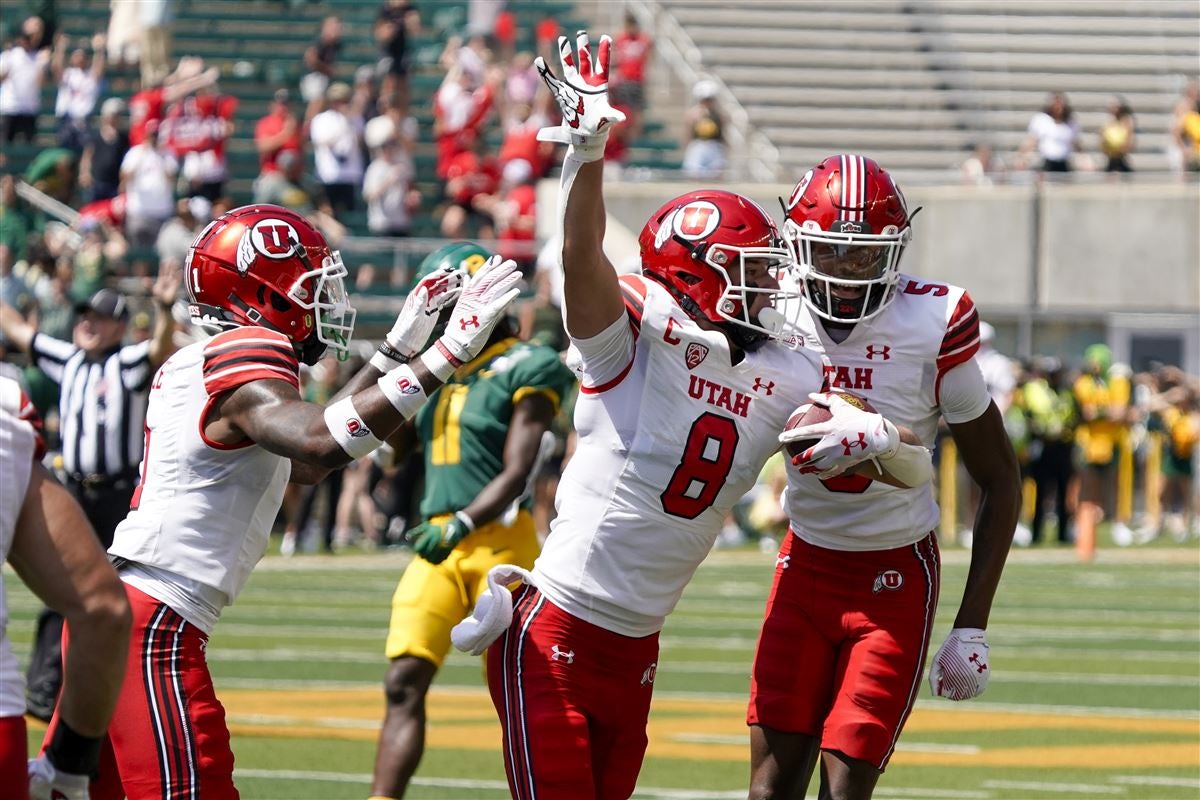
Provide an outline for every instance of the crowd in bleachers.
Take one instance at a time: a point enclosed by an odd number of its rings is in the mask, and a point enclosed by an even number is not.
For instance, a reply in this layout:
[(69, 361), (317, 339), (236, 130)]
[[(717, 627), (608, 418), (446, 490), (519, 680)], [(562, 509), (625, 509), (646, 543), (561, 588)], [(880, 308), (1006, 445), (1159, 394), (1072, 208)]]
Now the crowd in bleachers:
[[(366, 232), (381, 237), (406, 237), (422, 208), (433, 211), (442, 236), (498, 239), (501, 252), (529, 266), (533, 297), (521, 310), (523, 335), (563, 345), (550, 258), (535, 271), (535, 182), (555, 168), (556, 150), (536, 133), (558, 117), (552, 97), (540, 88), (534, 56), (555, 62), (559, 25), (548, 15), (524, 38), (502, 3), (474, 4), (461, 35), (449, 36), (436, 60), (445, 74), (432, 100), (437, 179), (444, 192), (432, 205), (418, 190), (413, 155), (420, 131), (410, 107), (411, 44), (429, 22), (405, 0), (385, 0), (375, 15), (370, 34), (378, 49), (373, 61), (352, 64), (354, 79), (344, 83), (346, 24), (337, 16), (324, 17), (299, 59), (297, 82), (275, 89), (266, 113), (252, 127), (258, 165), (252, 200), (280, 204), (308, 216), (336, 246), (348, 234), (347, 215), (365, 208)], [(70, 339), (73, 306), (118, 276), (152, 277), (159, 269), (178, 269), (193, 238), (211, 219), (231, 208), (227, 151), (239, 98), (221, 90), (219, 70), (197, 57), (170, 53), (171, 2), (151, 3), (135, 21), (129, 3), (114, 2), (109, 30), (75, 42), (36, 15), (21, 21), (0, 58), (0, 138), (8, 142), (33, 139), (45, 80), (57, 82), (55, 145), (41, 150), (20, 177), (50, 197), (79, 211), (73, 224), (60, 223), (17, 196), (17, 177), (0, 168), (0, 297), (53, 336)], [(1114, 531), (1122, 541), (1149, 540), (1165, 529), (1177, 538), (1196, 532), (1195, 497), (1187, 481), (1200, 433), (1197, 382), (1168, 367), (1130, 377), (1113, 366), (1101, 380), (1126, 387), (1124, 401), (1094, 412), (1063, 364), (1042, 357), (1015, 368), (1003, 400), (1013, 436), (1040, 501), (1027, 508), (1025, 542), (1041, 540), (1047, 519), (1057, 518), (1060, 541), (1076, 539), (1068, 520), (1089, 504), (1118, 516)], [(288, 524), (292, 544), (314, 512), (326, 514), (325, 543), (330, 548), (356, 537), (375, 543), (405, 511), (395, 474), (364, 463), (329, 487), (326, 501), (297, 495)], [(642, 126), (653, 43), (631, 15), (614, 41), (613, 101), (628, 117), (609, 137), (606, 155), (617, 172)], [(718, 178), (729, 164), (718, 83), (702, 78), (692, 89), (692, 106), (685, 112), (683, 172), (693, 178)], [(1080, 152), (1080, 133), (1065, 96), (1054, 96), (1030, 124), (1030, 138), (1011, 166), (1072, 169)], [(1109, 124), (1099, 133), (1108, 171), (1125, 172), (1136, 132), (1131, 109), (1115, 98)], [(1200, 169), (1200, 96), (1193, 81), (1177, 106), (1175, 129), (1181, 168)], [(778, 462), (764, 472), (764, 487), (727, 538), (778, 527)], [(1128, 451), (1139, 487), (1152, 480), (1143, 518), (1118, 513), (1115, 464)], [(971, 182), (1002, 181), (1008, 167), (984, 144), (963, 167)], [(307, 376), (314, 398), (348, 375), (347, 366), (327, 359)], [(107, 70), (139, 64), (137, 91), (114, 97), (104, 87)], [(1110, 426), (1102, 445), (1086, 444), (1095, 412)], [(52, 390), (30, 369), (38, 405), (52, 410)], [(1106, 471), (1105, 454), (1114, 471), (1093, 486), (1078, 475)], [(133, 316), (133, 336), (148, 336), (149, 317)], [(371, 282), (375, 269), (365, 265), (357, 274), (360, 289)]]

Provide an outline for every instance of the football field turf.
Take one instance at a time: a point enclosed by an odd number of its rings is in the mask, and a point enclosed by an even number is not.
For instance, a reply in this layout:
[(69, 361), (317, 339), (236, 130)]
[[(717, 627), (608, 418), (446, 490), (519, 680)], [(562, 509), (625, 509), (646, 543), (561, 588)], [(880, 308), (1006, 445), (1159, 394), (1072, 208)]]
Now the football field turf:
[[(960, 705), (931, 698), (926, 683), (894, 758), (875, 795), (880, 800), (1147, 798), (1200, 798), (1200, 556), (1196, 548), (1154, 547), (1101, 551), (1097, 563), (1079, 566), (1068, 551), (1049, 548), (1013, 551), (989, 627), (993, 674), (984, 697)], [(235, 607), (226, 611), (207, 653), (233, 734), (239, 787), (245, 800), (306, 800), (366, 797), (382, 706), (383, 645), (391, 593), (408, 556), (391, 552), (333, 557), (266, 558)], [(694, 799), (745, 798), (748, 749), (744, 717), (750, 665), (775, 556), (745, 550), (716, 552), (703, 565), (663, 632), (648, 752), (635, 798)], [(483, 684), (480, 660), (454, 653), (433, 687), (427, 752), (408, 797), (416, 800), (508, 798), (499, 749), (499, 727)], [(936, 648), (952, 623), (970, 554), (953, 548), (944, 554), (943, 593), (932, 647)], [(8, 630), (23, 664), (27, 658), (37, 605), (9, 570), (6, 576), (12, 619)]]

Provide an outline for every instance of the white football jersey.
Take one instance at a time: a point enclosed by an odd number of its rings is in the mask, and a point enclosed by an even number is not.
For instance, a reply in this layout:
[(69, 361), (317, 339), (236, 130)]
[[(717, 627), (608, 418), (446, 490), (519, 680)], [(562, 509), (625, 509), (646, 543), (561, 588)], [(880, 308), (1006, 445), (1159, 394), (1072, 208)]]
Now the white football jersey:
[[(896, 424), (910, 428), (932, 450), (941, 413), (940, 381), (949, 370), (970, 361), (979, 348), (979, 318), (971, 297), (961, 288), (901, 275), (894, 300), (877, 316), (856, 324), (846, 339), (839, 343), (831, 338), (820, 321), (806, 307), (789, 309), (785, 316), (794, 321), (806, 348), (825, 354), (827, 389), (844, 390), (866, 398), (879, 413)], [(822, 481), (789, 465), (784, 502), (794, 533), (811, 544), (838, 550), (878, 550), (899, 547), (918, 541), (936, 527), (939, 515), (931, 484), (904, 490), (851, 474)], [(981, 408), (986, 410), (987, 396), (980, 380)]]
[(561, 478), (556, 499), (557, 516), (533, 571), (539, 587), (552, 602), (581, 619), (626, 636), (639, 637), (659, 631), (693, 573), (710, 550), (731, 507), (752, 487), (766, 459), (780, 447), (777, 438), (792, 411), (821, 386), (821, 362), (816, 353), (802, 348), (794, 351), (771, 341), (731, 366), (729, 345), (724, 334), (699, 328), (660, 284), (635, 276), (621, 277), (629, 319), (628, 335), (635, 337), (632, 360), (620, 374), (600, 385), (588, 385), (588, 360), (584, 356), (584, 377), (574, 415), (579, 445)]
[[(263, 379), (284, 380), (298, 387), (298, 363), (290, 340), (276, 332), (256, 326), (230, 330), (180, 349), (165, 362), (152, 382), (146, 419), (146, 445), (141, 484), (134, 495), (131, 513), (117, 528), (109, 554), (184, 578), (219, 592), (217, 607), (232, 603), (265, 551), (290, 473), (290, 461), (249, 442), (228, 446), (208, 439), (204, 433), (204, 419), (214, 399), (248, 381)], [(178, 593), (155, 592), (138, 581), (137, 586), (175, 607)], [(175, 608), (187, 618), (208, 628), (183, 609)], [(213, 594), (202, 599), (211, 607)]]
[[(13, 543), (17, 521), (25, 499), (34, 460), (42, 455), (43, 448), (36, 412), (16, 381), (6, 377), (0, 377), (0, 566), (7, 559)], [(3, 570), (0, 570), (0, 718), (20, 716), (26, 711), (24, 676), (7, 635), (8, 612)]]

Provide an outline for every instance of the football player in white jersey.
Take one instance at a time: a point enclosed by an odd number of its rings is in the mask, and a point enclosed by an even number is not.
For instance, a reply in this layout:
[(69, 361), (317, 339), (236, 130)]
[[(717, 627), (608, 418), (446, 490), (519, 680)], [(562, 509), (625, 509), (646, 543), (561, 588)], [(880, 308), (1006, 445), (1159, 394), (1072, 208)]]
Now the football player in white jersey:
[(103, 735), (112, 713), (125, 669), (125, 654), (130, 632), (130, 608), (123, 589), (78, 503), (41, 465), (44, 448), (36, 411), (15, 380), (0, 376), (0, 563), (7, 559), (28, 587), (79, 631), (78, 644), (66, 662), (66, 676), (59, 705), (63, 721), (40, 757), (26, 764), (27, 740), (25, 722), (24, 678), (7, 635), (8, 612), (3, 576), (0, 572), (0, 784), (5, 796), (21, 800), (88, 800), (89, 775), (98, 767)]
[[(643, 275), (618, 277), (602, 249), (605, 224), (602, 179), (604, 141), (609, 124), (622, 116), (608, 105), (606, 87), (610, 41), (602, 38), (595, 63), (585, 33), (578, 37), (578, 68), (567, 39), (560, 39), (561, 81), (539, 60), (538, 67), (564, 113), (563, 127), (543, 130), (542, 135), (571, 144), (562, 173), (564, 300), (565, 326), (580, 357), (581, 393), (574, 412), (579, 444), (557, 487), (557, 517), (531, 575), (514, 599), (514, 618), (487, 652), (489, 689), (503, 725), (506, 772), (513, 797), (525, 800), (616, 800), (632, 794), (646, 747), (646, 723), (658, 661), (658, 632), (714, 540), (731, 506), (751, 487), (763, 463), (778, 447), (778, 435), (798, 403), (822, 385), (821, 362), (814, 351), (790, 349), (772, 338), (782, 320), (771, 304), (789, 257), (772, 218), (750, 199), (725, 191), (700, 189), (669, 201), (651, 216), (639, 238)], [(878, 415), (863, 415), (862, 424), (879, 421)]]
[[(110, 551), (132, 605), (134, 622), (125, 681), (109, 731), (117, 772), (107, 769), (93, 785), (92, 800), (236, 799), (228, 728), (205, 659), (207, 641), (223, 608), (235, 600), (264, 551), (288, 481), (310, 482), (370, 452), (424, 404), (425, 398), (479, 352), (517, 290), (516, 264), (493, 258), (466, 281), (462, 270), (444, 270), (425, 277), (408, 297), (385, 347), (389, 369), (382, 374), (369, 365), (325, 408), (301, 400), (298, 362), (315, 363), (327, 349), (346, 352), (355, 317), (343, 291), (344, 265), (319, 232), (299, 215), (278, 206), (257, 205), (238, 208), (213, 221), (194, 241), (184, 269), (193, 320), (224, 329), (213, 337), (183, 348), (166, 361), (153, 379), (146, 419), (146, 450), (131, 513), (117, 529)], [(422, 353), (442, 308), (458, 297), (443, 334)]]
[[(752, 765), (750, 799), (803, 798), (819, 756), (822, 797), (869, 799), (918, 694), (939, 592), (939, 556), (934, 532), (939, 513), (929, 483), (898, 489), (856, 474), (834, 476), (790, 467), (785, 502), (792, 526), (780, 553), (754, 665), (749, 712)], [(928, 448), (933, 446), (939, 417), (945, 417), (969, 473), (982, 490), (969, 573), (952, 631), (933, 659), (930, 676), (933, 694), (961, 701), (983, 692), (989, 673), (985, 630), (1020, 508), (1020, 482), (1016, 458), (974, 357), (979, 345), (979, 316), (964, 289), (899, 273), (899, 261), (911, 234), (911, 217), (900, 189), (875, 161), (855, 154), (829, 157), (804, 175), (785, 204), (784, 234), (793, 252), (804, 295), (786, 315), (806, 348), (825, 354), (828, 388), (860, 394), (888, 419), (911, 428)], [(810, 437), (814, 430), (788, 431), (781, 439)]]

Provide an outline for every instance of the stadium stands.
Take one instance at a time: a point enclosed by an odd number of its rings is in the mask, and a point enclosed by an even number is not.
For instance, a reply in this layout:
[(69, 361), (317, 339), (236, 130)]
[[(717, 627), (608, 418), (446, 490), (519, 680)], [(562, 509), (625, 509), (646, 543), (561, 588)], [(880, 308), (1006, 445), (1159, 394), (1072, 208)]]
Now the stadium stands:
[(745, 108), (752, 123), (777, 147), (786, 172), (849, 148), (875, 157), (905, 178), (945, 179), (976, 141), (988, 142), (1002, 155), (1017, 150), (1030, 118), (1053, 89), (1067, 92), (1083, 126), (1085, 149), (1095, 152), (1106, 105), (1114, 93), (1123, 95), (1135, 111), (1140, 136), (1132, 160), (1138, 171), (1165, 171), (1171, 111), (1183, 82), (1200, 68), (1200, 5), (1186, 0), (1149, 0), (1132, 4), (1115, 0), (897, 0), (845, 1), (832, 5), (749, 1), (734, 5), (700, 0), (667, 0), (661, 3), (692, 39), (706, 68), (723, 80)]

